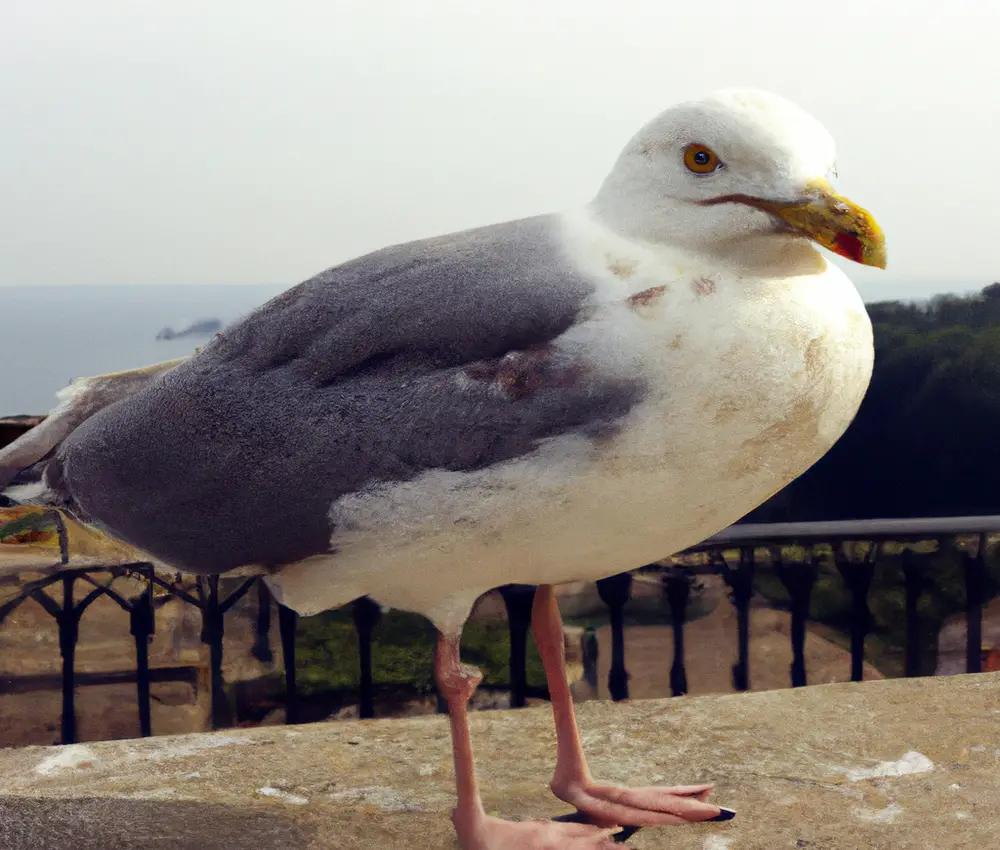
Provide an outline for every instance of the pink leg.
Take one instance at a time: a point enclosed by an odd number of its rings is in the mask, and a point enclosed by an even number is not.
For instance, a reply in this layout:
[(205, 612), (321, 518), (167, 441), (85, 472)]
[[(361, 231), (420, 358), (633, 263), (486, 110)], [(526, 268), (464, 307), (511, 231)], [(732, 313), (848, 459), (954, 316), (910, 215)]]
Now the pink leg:
[(533, 633), (545, 670), (556, 728), (557, 748), (556, 768), (551, 787), (557, 797), (575, 806), (591, 823), (602, 825), (611, 823), (629, 826), (647, 826), (731, 819), (734, 813), (705, 802), (712, 789), (711, 785), (668, 787), (626, 788), (596, 783), (591, 775), (584, 754), (577, 726), (572, 697), (565, 674), (565, 653), (562, 621), (552, 586), (540, 586), (536, 593), (532, 614)]
[(618, 829), (579, 823), (560, 823), (542, 820), (519, 822), (510, 822), (488, 816), (483, 807), (476, 781), (468, 715), (468, 702), (481, 680), (479, 672), (461, 664), (459, 649), (461, 638), (439, 635), (435, 669), (438, 686), (448, 705), (450, 719), (458, 801), (452, 819), (462, 850), (613, 850), (618, 847), (611, 837)]

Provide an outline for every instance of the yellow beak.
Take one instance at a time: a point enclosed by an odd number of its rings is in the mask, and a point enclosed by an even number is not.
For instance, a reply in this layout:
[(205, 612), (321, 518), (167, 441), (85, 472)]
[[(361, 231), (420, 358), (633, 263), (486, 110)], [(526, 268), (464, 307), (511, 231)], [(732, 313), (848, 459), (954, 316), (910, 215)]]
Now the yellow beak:
[(820, 245), (855, 262), (884, 269), (886, 265), (886, 248), (884, 234), (872, 215), (867, 211), (835, 193), (830, 185), (823, 179), (810, 182), (804, 200), (792, 202), (777, 202), (754, 198), (743, 201), (776, 216), (793, 229), (802, 233)]

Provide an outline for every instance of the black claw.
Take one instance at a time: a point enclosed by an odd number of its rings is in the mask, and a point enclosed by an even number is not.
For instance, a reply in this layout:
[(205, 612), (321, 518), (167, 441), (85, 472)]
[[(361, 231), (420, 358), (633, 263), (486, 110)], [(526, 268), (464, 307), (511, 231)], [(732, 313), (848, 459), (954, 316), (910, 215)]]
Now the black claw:
[[(582, 812), (578, 811), (569, 814), (561, 815), (551, 818), (551, 820), (561, 822), (589, 823), (588, 816)], [(621, 831), (611, 836), (615, 843), (622, 843), (628, 840), (636, 834), (641, 828), (636, 826), (623, 826)]]
[(719, 822), (731, 820), (736, 816), (736, 812), (731, 809), (720, 807), (720, 814), (710, 819), (709, 822)]

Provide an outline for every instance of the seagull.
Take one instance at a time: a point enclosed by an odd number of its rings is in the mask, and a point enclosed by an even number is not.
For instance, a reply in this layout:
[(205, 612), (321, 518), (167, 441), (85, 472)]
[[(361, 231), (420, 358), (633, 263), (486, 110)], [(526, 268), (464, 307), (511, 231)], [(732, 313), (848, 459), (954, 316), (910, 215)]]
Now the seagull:
[[(835, 193), (835, 143), (819, 121), (782, 97), (754, 90), (727, 89), (672, 106), (647, 123), (625, 146), (591, 201), (576, 208), (384, 248), (329, 269), (275, 297), (181, 362), (77, 382), (46, 422), (0, 453), (0, 487), (30, 491), (30, 503), (52, 506), (166, 569), (197, 574), (260, 570), (278, 599), (304, 615), (339, 607), (363, 595), (428, 617), (439, 632), (434, 673), (450, 717), (457, 797), (452, 819), (462, 850), (596, 850), (613, 847), (620, 829), (729, 819), (735, 813), (707, 802), (712, 785), (628, 788), (596, 781), (585, 759), (564, 668), (563, 631), (553, 586), (570, 580), (599, 580), (695, 544), (747, 514), (821, 458), (850, 424), (867, 389), (873, 364), (872, 328), (861, 298), (847, 276), (821, 249), (864, 265), (885, 268), (885, 238), (870, 213)], [(462, 628), (478, 596), (509, 582), (537, 585), (531, 623), (548, 682), (557, 738), (552, 793), (579, 811), (573, 820), (508, 821), (486, 814), (477, 785), (467, 707), (481, 677), (459, 659)]]

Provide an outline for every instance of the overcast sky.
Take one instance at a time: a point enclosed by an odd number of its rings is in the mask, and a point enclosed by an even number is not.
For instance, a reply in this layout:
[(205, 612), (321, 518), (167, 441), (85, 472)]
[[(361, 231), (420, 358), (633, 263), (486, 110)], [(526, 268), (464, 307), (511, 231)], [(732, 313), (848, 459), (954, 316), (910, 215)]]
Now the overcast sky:
[(686, 3), (573, 0), (399, 0), (271, 0), (1, 0), (0, 13), (0, 284), (293, 283), (335, 263), (385, 244), (556, 209), (589, 199), (626, 140), (640, 125), (670, 103), (722, 86), (760, 86), (794, 99), (826, 124), (839, 142), (842, 191), (877, 215), (889, 238), (889, 271), (851, 268), (865, 295), (912, 297), (934, 291), (977, 288), (1000, 277), (995, 196), (1000, 185), (999, 4), (980, 0), (837, 0), (718, 0)]

